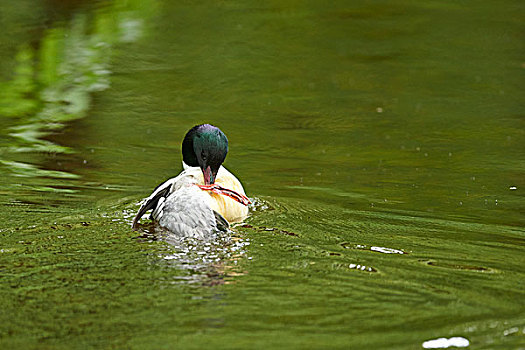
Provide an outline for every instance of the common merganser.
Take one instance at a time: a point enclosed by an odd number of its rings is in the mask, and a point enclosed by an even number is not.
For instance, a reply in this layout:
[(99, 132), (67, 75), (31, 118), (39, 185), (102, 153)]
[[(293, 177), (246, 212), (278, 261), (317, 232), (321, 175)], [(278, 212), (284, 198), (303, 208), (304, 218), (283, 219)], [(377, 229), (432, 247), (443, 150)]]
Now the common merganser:
[(243, 221), (248, 215), (248, 205), (250, 201), (246, 196), (242, 185), (236, 177), (221, 165), (224, 161), (228, 151), (228, 140), (225, 134), (218, 128), (209, 124), (202, 124), (191, 128), (185, 136), (182, 144), (183, 166), (184, 170), (177, 176), (168, 180), (157, 187), (149, 197), (144, 199), (133, 221), (133, 228), (137, 227), (138, 222), (148, 210), (152, 210), (151, 219), (162, 227), (176, 234), (197, 237), (207, 237), (218, 231), (226, 231), (231, 223)]

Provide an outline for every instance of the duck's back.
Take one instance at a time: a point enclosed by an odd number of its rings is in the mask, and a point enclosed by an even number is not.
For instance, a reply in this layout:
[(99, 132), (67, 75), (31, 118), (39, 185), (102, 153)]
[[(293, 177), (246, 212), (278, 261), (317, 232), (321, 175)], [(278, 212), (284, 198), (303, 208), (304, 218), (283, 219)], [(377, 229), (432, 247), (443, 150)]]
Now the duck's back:
[(159, 207), (154, 211), (153, 216), (160, 226), (165, 228), (172, 232), (186, 236), (199, 237), (203, 237), (210, 236), (213, 232), (217, 231), (216, 217), (213, 211), (207, 203), (207, 195), (196, 186), (184, 186), (169, 195), (163, 203), (159, 203)]

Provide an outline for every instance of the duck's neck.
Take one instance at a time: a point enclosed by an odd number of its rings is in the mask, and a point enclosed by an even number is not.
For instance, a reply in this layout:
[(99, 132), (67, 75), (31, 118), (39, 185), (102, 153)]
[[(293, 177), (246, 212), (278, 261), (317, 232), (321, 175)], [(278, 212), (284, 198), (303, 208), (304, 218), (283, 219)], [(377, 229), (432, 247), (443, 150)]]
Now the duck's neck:
[(182, 160), (183, 169), (186, 170), (190, 168), (192, 167), (190, 166), (183, 161)]

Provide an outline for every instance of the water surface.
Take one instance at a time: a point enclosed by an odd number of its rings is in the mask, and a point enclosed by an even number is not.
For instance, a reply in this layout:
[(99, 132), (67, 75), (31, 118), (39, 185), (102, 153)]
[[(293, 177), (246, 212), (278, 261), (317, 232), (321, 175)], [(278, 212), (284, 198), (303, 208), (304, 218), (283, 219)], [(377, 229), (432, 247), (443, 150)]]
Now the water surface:
[[(335, 6), (314, 2), (206, 2), (199, 4), (152, 1), (3, 2), (0, 8), (0, 169), (1, 298), (0, 343), (3, 348), (35, 349), (106, 348), (156, 349), (249, 348), (421, 349), (439, 338), (462, 337), (475, 349), (521, 349), (525, 341), (524, 277), (525, 249), (523, 56), (523, 5), (520, 1), (462, 3), (452, 2), (338, 2)], [(175, 240), (148, 227), (133, 232), (129, 226), (139, 203), (156, 185), (181, 171), (180, 143), (188, 128), (203, 121), (217, 125), (229, 136), (230, 152), (224, 164), (242, 180), (254, 204), (249, 218), (230, 235), (210, 242)]]

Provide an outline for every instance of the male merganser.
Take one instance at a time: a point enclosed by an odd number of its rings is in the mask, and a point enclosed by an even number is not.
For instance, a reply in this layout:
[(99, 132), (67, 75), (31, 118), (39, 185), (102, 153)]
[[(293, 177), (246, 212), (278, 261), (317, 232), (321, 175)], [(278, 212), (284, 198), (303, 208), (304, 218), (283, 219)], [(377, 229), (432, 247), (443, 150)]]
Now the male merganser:
[(158, 186), (150, 196), (144, 200), (133, 221), (133, 227), (136, 228), (139, 220), (148, 210), (152, 209), (151, 218), (162, 227), (176, 234), (197, 237), (206, 237), (218, 231), (226, 231), (230, 223), (243, 221), (247, 216), (249, 200), (246, 196), (242, 185), (237, 178), (221, 165), (226, 157), (228, 150), (228, 140), (225, 134), (218, 128), (209, 124), (202, 124), (191, 128), (185, 136), (182, 145), (183, 164), (184, 170), (176, 177), (170, 179)]

